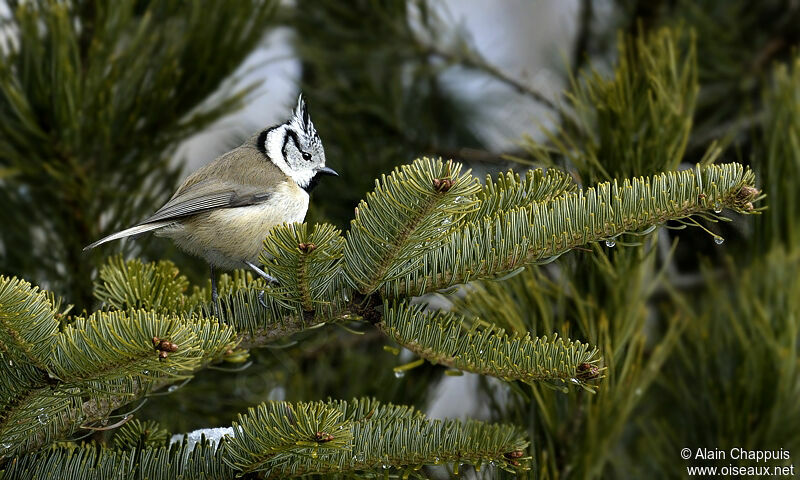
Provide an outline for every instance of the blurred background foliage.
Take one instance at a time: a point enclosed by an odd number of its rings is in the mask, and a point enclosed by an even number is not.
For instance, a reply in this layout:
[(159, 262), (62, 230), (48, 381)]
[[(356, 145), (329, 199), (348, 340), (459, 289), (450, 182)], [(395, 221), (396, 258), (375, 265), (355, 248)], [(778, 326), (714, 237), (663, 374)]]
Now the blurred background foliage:
[[(136, 222), (162, 204), (186, 173), (176, 153), (182, 142), (264, 93), (241, 66), (272, 31), (289, 30), (292, 54), (300, 63), (299, 83), (339, 180), (325, 182), (314, 194), (308, 221), (326, 220), (346, 228), (354, 207), (380, 174), (421, 155), (452, 157), (483, 173), (532, 165), (564, 167), (582, 184), (679, 168), (719, 159), (752, 164), (770, 205), (759, 217), (703, 225), (726, 242), (719, 246), (702, 232), (665, 230), (592, 246), (504, 281), (470, 284), (455, 295), (427, 299), (437, 306), (476, 314), (513, 332), (565, 336), (599, 346), (607, 375), (596, 394), (505, 383), (473, 376), (445, 377), (442, 368), (425, 364), (397, 378), (391, 368), (412, 358), (403, 351), (396, 357), (374, 331), (352, 332), (331, 325), (304, 333), (283, 346), (255, 351), (237, 372), (207, 370), (179, 390), (155, 394), (138, 413), (139, 418), (157, 421), (172, 433), (230, 423), (235, 413), (266, 399), (309, 400), (367, 395), (456, 415), (475, 415), (525, 426), (531, 436), (536, 478), (673, 478), (685, 474), (680, 447), (787, 449), (799, 455), (800, 387), (797, 347), (800, 313), (800, 226), (796, 183), (800, 173), (800, 5), (791, 1), (574, 1), (574, 37), (563, 49), (557, 70), (564, 93), (548, 93), (514, 71), (501, 70), (476, 48), (471, 36), (438, 1), (274, 1), (47, 0), (5, 1), (2, 10), (0, 84), (0, 273), (19, 276), (62, 294), (79, 309), (92, 309), (92, 283), (103, 257), (120, 250), (147, 260), (170, 258), (196, 283), (207, 282), (203, 264), (150, 237), (83, 254), (82, 247), (103, 235)], [(510, 149), (499, 149), (484, 133), (492, 126), (481, 97), (463, 95), (452, 79), (471, 75), (508, 88), (507, 102), (532, 101), (547, 113), (506, 133), (517, 138)], [(503, 475), (490, 467), (475, 475), (491, 478)], [(541, 1), (530, 8), (532, 26)], [(502, 114), (505, 106), (485, 102)]]

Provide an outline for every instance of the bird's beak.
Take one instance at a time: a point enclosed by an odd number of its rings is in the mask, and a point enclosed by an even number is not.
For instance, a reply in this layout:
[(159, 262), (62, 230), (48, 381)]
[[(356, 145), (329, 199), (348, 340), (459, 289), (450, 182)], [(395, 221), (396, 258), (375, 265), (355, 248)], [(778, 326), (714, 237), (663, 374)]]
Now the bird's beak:
[(335, 176), (339, 176), (339, 174), (334, 170), (328, 167), (324, 167), (317, 170), (317, 173), (327, 175)]

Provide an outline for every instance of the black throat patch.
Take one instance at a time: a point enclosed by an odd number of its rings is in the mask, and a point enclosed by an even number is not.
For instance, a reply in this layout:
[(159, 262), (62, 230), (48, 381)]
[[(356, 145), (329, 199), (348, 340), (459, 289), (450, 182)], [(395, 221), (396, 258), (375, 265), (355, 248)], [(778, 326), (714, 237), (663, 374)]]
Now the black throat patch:
[(318, 185), (320, 181), (322, 176), (324, 176), (324, 174), (320, 173), (316, 173), (305, 187), (300, 187), (308, 193), (312, 193), (310, 192)]

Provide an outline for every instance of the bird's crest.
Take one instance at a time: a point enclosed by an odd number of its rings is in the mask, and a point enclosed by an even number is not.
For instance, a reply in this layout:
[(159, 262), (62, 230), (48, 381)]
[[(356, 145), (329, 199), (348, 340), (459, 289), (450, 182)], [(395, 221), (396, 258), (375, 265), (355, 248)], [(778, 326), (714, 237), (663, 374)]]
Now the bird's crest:
[(307, 107), (301, 93), (298, 97), (297, 105), (294, 112), (291, 122), (297, 130), (303, 131), (309, 138), (313, 138), (317, 136), (317, 133), (309, 115)]

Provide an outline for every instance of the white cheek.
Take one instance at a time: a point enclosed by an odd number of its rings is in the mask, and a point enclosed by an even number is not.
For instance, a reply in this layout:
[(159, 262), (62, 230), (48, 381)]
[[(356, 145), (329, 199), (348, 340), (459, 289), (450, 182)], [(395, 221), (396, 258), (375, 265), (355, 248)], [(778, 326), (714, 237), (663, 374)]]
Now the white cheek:
[(306, 187), (314, 176), (314, 172), (309, 169), (301, 171), (292, 171), (291, 173), (287, 174), (302, 188)]
[(298, 170), (292, 169), (286, 162), (282, 151), (284, 134), (287, 128), (284, 125), (270, 132), (267, 137), (266, 144), (266, 148), (268, 155), (273, 163), (286, 175), (291, 178), (294, 182), (302, 188), (308, 185), (315, 173), (313, 169), (309, 167)]

